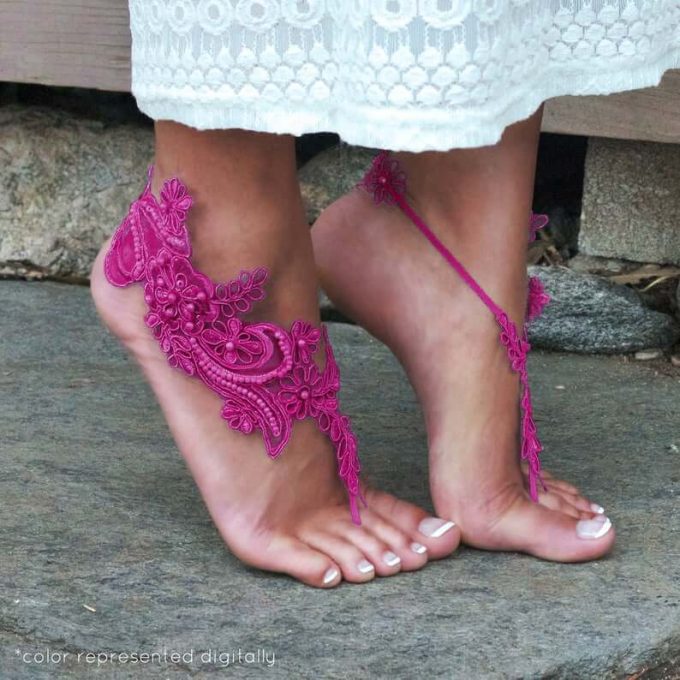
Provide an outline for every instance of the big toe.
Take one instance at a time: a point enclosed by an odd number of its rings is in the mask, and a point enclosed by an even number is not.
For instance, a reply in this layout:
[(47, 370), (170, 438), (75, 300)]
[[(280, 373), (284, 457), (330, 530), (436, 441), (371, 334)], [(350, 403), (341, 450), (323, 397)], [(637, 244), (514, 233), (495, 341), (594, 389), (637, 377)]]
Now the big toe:
[[(407, 545), (409, 550), (418, 554), (427, 554), (428, 559), (441, 559), (453, 553), (460, 543), (461, 534), (459, 529), (451, 519), (432, 516), (417, 506), (386, 493), (374, 491), (367, 496), (370, 513), (365, 520), (370, 525), (376, 523), (386, 526), (404, 536), (403, 549)], [(410, 557), (406, 562), (410, 564)]]
[(563, 562), (579, 562), (592, 560), (601, 557), (610, 551), (615, 541), (615, 532), (611, 521), (605, 514), (597, 514), (592, 517), (584, 518), (574, 517), (572, 514), (552, 509), (522, 498), (504, 516), (494, 527), (493, 532), (499, 542), (498, 549), (519, 550), (547, 560)]

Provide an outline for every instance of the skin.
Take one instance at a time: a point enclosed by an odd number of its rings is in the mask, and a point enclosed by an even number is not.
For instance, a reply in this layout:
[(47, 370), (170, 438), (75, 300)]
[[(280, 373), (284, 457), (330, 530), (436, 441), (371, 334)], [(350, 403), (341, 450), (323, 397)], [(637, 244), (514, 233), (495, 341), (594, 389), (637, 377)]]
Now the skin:
[[(199, 488), (211, 517), (231, 551), (246, 563), (265, 570), (285, 573), (313, 587), (334, 587), (343, 580), (354, 583), (422, 568), (428, 560), (444, 557), (456, 548), (461, 537), (457, 528), (411, 504), (364, 486), (368, 508), (362, 509), (362, 527), (351, 523), (345, 491), (337, 476), (335, 459), (330, 443), (311, 419), (297, 423), (285, 452), (275, 462), (268, 457), (259, 433), (247, 436), (231, 430), (220, 417), (221, 399), (196, 379), (170, 367), (143, 319), (146, 309), (140, 284), (121, 289), (108, 284), (102, 268), (108, 242), (97, 257), (91, 276), (91, 291), (101, 318), (137, 360), (156, 395), (180, 451)], [(266, 298), (249, 313), (252, 319), (269, 321), (288, 327), (297, 318), (318, 325), (317, 280), (309, 231), (296, 178), (294, 138), (235, 130), (201, 132), (169, 121), (156, 123), (156, 152), (152, 191), (158, 198), (163, 180), (177, 175), (186, 185), (195, 202), (187, 217), (194, 251), (193, 265), (216, 281), (230, 280), (244, 269), (266, 266), (270, 273)]]
[[(572, 485), (546, 474), (548, 490), (533, 504), (527, 491), (526, 476), (519, 463), (519, 382), (498, 339), (498, 328), (492, 315), (396, 206), (375, 205), (367, 192), (356, 188), (324, 210), (313, 229), (314, 252), (323, 286), (338, 308), (388, 345), (401, 361), (422, 404), (428, 433), (431, 495), (438, 515), (456, 521), (465, 543), (481, 549), (518, 551), (555, 561), (583, 561), (599, 558), (611, 549), (615, 535), (604, 514)], [(507, 128), (501, 141), (494, 146), (438, 152), (392, 154), (406, 171), (408, 200), (422, 218), (519, 327), (523, 323), (526, 300), (526, 250), (541, 114), (541, 109), (530, 118)], [(598, 538), (579, 537), (576, 526), (593, 534), (604, 533)]]

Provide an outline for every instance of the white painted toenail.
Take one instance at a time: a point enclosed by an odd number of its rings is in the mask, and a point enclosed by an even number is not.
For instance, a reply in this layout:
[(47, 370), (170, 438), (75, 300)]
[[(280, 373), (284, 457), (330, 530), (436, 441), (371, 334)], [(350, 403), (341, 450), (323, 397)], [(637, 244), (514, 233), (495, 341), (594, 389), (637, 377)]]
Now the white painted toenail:
[(419, 531), (423, 534), (431, 538), (438, 538), (442, 536), (456, 525), (453, 522), (434, 517), (430, 517), (421, 521), (419, 525)]
[(366, 574), (374, 571), (374, 565), (364, 559), (364, 560), (360, 561), (357, 567), (362, 574)]
[(604, 515), (601, 514), (590, 520), (581, 520), (577, 522), (576, 529), (577, 534), (580, 538), (589, 539), (597, 539), (604, 536), (611, 529), (612, 525), (611, 521)]
[(334, 567), (330, 567), (326, 572), (323, 578), (323, 583), (328, 584), (336, 580), (339, 575), (339, 571)]
[(605, 509), (601, 506), (595, 503), (591, 503), (590, 507), (592, 512), (599, 514), (603, 514)]
[(413, 542), (410, 547), (412, 551), (418, 554), (424, 554), (427, 550), (426, 546), (416, 542)]
[(402, 562), (398, 555), (390, 551), (388, 551), (383, 554), (383, 560), (388, 566), (393, 567), (398, 565)]

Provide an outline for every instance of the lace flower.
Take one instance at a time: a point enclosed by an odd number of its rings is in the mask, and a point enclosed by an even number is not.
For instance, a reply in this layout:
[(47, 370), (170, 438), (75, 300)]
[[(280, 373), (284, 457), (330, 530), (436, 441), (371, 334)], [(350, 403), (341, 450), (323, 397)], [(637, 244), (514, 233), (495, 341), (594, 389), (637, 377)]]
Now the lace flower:
[(218, 310), (212, 299), (213, 293), (213, 285), (207, 277), (195, 271), (186, 258), (169, 255), (166, 251), (161, 251), (157, 258), (150, 258), (147, 267), (147, 282), (145, 286), (145, 300), (150, 309), (145, 318), (147, 325), (155, 330), (159, 326), (172, 332), (183, 332), (191, 335), (201, 332), (206, 321), (211, 321), (216, 317)]
[(528, 323), (540, 316), (545, 306), (550, 302), (551, 298), (545, 291), (542, 283), (538, 277), (532, 276), (528, 282), (528, 292), (526, 316)]
[(227, 364), (232, 365), (237, 363), (244, 364), (251, 364), (254, 358), (262, 353), (262, 342), (251, 334), (240, 319), (232, 317), (225, 323), (220, 320), (214, 321), (210, 327), (204, 329), (201, 335), (203, 340), (210, 345), (215, 353), (224, 359)]
[(171, 234), (178, 236), (184, 233), (184, 226), (186, 219), (186, 215), (192, 204), (192, 199), (183, 183), (176, 178), (171, 178), (164, 183), (160, 194), (161, 202), (166, 218), (166, 225)]
[(221, 414), (222, 418), (227, 421), (229, 427), (244, 434), (251, 434), (257, 426), (255, 418), (249, 410), (245, 409), (242, 405), (234, 403), (228, 401), (223, 408)]
[(306, 322), (300, 321), (295, 321), (292, 326), (290, 332), (293, 343), (294, 358), (296, 362), (307, 364), (311, 363), (313, 354), (316, 352), (321, 337), (321, 333), (319, 329)]
[(300, 421), (309, 416), (316, 418), (323, 412), (337, 410), (337, 401), (333, 393), (328, 390), (318, 369), (315, 364), (312, 363), (306, 366), (297, 365), (292, 372), (280, 381), (279, 401), (290, 415)]
[(391, 158), (388, 152), (384, 151), (375, 157), (369, 169), (364, 176), (359, 185), (371, 193), (375, 204), (385, 203), (390, 204), (395, 203), (395, 195), (402, 195), (406, 189), (406, 174), (400, 167), (398, 161)]
[(529, 241), (530, 243), (535, 241), (537, 236), (537, 232), (547, 226), (549, 219), (547, 215), (543, 214), (537, 214), (532, 212), (530, 213), (529, 236)]

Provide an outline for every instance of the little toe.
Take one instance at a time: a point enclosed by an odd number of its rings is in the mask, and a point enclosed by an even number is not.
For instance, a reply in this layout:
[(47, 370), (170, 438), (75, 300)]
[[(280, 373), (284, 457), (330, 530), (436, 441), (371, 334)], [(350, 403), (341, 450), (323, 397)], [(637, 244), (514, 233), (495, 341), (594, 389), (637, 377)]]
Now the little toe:
[(309, 546), (295, 537), (284, 534), (274, 534), (264, 549), (260, 546), (249, 546), (244, 550), (239, 551), (234, 550), (238, 557), (252, 566), (265, 570), (287, 574), (308, 585), (321, 588), (328, 588), (336, 586), (342, 579), (340, 567), (326, 554)]
[(422, 546), (426, 548), (429, 559), (440, 559), (449, 555), (457, 548), (460, 542), (460, 531), (452, 520), (430, 516), (424, 511), (416, 506), (384, 493), (376, 491), (372, 493), (369, 502), (369, 507), (384, 520), (393, 524), (399, 528), (410, 537), (417, 550)]
[(356, 545), (343, 537), (327, 531), (312, 531), (305, 534), (303, 538), (306, 543), (317, 550), (329, 556), (339, 567), (345, 581), (355, 583), (362, 583), (372, 580), (376, 575), (376, 567)]

